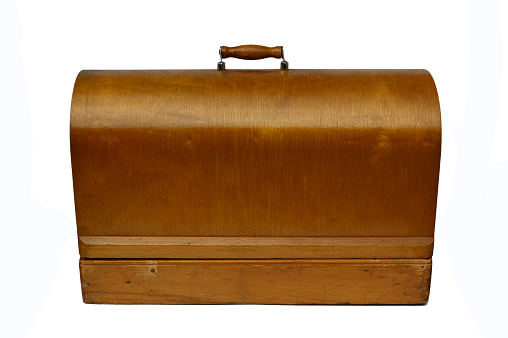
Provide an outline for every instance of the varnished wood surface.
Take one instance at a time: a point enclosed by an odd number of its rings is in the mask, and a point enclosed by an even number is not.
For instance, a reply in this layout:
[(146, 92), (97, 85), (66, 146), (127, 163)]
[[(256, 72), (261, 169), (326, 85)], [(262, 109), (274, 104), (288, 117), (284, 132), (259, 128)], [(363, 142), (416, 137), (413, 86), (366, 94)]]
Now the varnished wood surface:
[(439, 105), (435, 85), (428, 71), (363, 71), (341, 70), (229, 71), (200, 70), (196, 71), (82, 71), (77, 79), (72, 100), (71, 125), (71, 148), (77, 225), (79, 236), (115, 236), (254, 237), (275, 236), (402, 236), (433, 237), (434, 229), (440, 154), (441, 132)]
[(427, 302), (430, 288), (431, 260), (361, 260), (211, 260), (87, 260), (81, 259), (80, 264), (83, 299), (85, 303), (134, 304), (422, 304)]
[(268, 58), (270, 57), (280, 59), (282, 56), (282, 46), (272, 47), (268, 47), (257, 45), (242, 45), (240, 46), (232, 47), (222, 46), (221, 48), (222, 58), (227, 58), (231, 57), (241, 59), (250, 60), (254, 60)]
[(80, 255), (84, 258), (123, 258), (146, 259), (203, 259), (208, 258), (227, 259), (264, 258), (358, 258), (432, 258), (434, 238), (430, 237), (170, 237), (80, 236), (79, 241)]

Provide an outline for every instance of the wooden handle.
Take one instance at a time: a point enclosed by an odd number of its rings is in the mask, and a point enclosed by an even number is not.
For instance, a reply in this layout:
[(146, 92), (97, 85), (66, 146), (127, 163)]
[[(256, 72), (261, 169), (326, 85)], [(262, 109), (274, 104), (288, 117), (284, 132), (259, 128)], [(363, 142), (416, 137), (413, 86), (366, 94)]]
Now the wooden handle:
[(231, 47), (221, 46), (221, 57), (226, 58), (230, 57), (247, 60), (254, 60), (267, 58), (272, 57), (278, 59), (282, 58), (282, 46), (271, 47), (267, 47), (258, 45), (241, 45), (243, 46)]

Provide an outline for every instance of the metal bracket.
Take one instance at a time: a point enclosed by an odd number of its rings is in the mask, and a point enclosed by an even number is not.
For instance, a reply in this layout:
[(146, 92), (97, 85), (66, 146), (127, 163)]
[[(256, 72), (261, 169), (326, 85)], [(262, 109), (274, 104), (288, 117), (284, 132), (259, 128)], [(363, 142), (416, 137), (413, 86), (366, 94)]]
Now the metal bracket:
[(281, 55), (282, 59), (280, 67), (280, 70), (284, 71), (288, 71), (289, 63), (285, 60), (284, 55), (284, 51), (282, 46), (281, 48)]
[(219, 47), (220, 62), (218, 62), (217, 69), (219, 71), (225, 71), (226, 67), (225, 66), (225, 62), (222, 61), (222, 47)]

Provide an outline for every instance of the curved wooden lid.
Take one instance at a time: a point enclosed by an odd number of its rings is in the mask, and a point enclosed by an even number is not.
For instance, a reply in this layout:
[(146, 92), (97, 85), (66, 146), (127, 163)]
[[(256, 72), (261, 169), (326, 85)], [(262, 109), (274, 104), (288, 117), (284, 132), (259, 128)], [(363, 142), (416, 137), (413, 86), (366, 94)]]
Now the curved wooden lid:
[(230, 70), (223, 72), (212, 70), (164, 70), (160, 71), (82, 71), (77, 78), (72, 99), (71, 126), (71, 147), (77, 223), (79, 236), (415, 236), (432, 237), (434, 232), (441, 143), (441, 127), (438, 95), (431, 76), (426, 70), (292, 70), (288, 71)]

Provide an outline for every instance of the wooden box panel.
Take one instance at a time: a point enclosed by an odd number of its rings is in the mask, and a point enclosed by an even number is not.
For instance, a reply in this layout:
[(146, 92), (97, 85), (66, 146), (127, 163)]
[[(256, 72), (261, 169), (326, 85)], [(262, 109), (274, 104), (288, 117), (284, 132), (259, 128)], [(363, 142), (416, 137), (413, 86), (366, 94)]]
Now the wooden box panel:
[(149, 261), (131, 260), (81, 260), (80, 264), (83, 298), (86, 303), (141, 304), (425, 304), (428, 300), (430, 285), (431, 260), (331, 260), (319, 259), (315, 260), (156, 260)]

